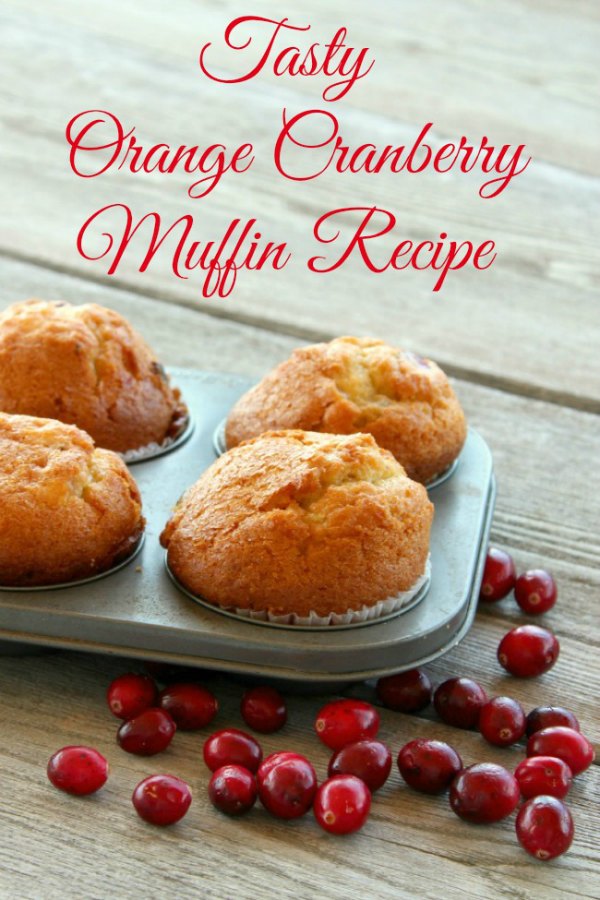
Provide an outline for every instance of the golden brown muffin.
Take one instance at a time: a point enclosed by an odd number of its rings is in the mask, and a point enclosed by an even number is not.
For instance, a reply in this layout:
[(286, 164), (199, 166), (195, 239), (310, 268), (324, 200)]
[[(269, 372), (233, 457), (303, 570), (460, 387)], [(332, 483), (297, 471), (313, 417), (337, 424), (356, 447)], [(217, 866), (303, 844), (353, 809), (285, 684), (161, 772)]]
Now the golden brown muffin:
[(222, 455), (181, 498), (161, 536), (172, 572), (186, 588), (217, 606), (268, 611), (272, 616), (293, 613), (305, 617), (312, 611), (321, 616), (369, 606), (412, 587), (425, 570), (433, 510), (423, 486), (408, 479), (403, 468), (388, 451), (380, 449), (371, 435), (328, 435), (298, 431), (268, 432)]
[(76, 425), (86, 431), (99, 446), (121, 452), (161, 443), (181, 430), (187, 413), (178, 391), (172, 388), (162, 366), (155, 360), (151, 350), (123, 317), (116, 312), (95, 304), (75, 306), (66, 303), (31, 300), (10, 306), (0, 317), (0, 411), (52, 418)]
[(380, 340), (342, 336), (332, 341), (300, 348), (239, 399), (229, 414), (226, 429), (226, 444), (230, 448), (269, 429), (299, 428), (310, 431), (344, 434), (363, 432), (372, 434), (380, 446), (390, 450), (406, 470), (410, 478), (426, 483), (445, 470), (459, 454), (466, 436), (465, 417), (445, 374), (433, 361), (394, 348)]
[(144, 525), (138, 488), (122, 460), (114, 452), (95, 448), (89, 436), (77, 428), (52, 420), (0, 413), (0, 584), (6, 586), (29, 586), (57, 584), (87, 577), (106, 570), (129, 555), (143, 532)]

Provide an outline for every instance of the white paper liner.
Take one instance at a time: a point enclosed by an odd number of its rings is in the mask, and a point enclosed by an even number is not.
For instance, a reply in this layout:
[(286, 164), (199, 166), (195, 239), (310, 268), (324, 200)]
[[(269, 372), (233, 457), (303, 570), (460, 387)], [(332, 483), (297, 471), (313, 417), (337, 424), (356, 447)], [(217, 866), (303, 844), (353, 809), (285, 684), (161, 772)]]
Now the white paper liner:
[(182, 442), (189, 436), (192, 425), (191, 417), (188, 417), (184, 426), (180, 432), (174, 436), (167, 437), (160, 443), (156, 442), (152, 442), (142, 447), (129, 450), (118, 454), (123, 460), (127, 464), (144, 461), (165, 453), (175, 445)]

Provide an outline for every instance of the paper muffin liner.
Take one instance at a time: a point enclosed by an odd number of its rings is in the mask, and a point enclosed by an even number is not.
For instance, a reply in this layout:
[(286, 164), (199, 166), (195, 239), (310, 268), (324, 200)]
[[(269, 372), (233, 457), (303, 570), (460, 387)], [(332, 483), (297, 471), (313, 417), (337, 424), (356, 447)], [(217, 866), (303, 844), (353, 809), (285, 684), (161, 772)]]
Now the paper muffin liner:
[(170, 452), (185, 442), (190, 437), (194, 426), (191, 418), (188, 414), (184, 425), (180, 432), (175, 436), (170, 436), (166, 438), (160, 443), (156, 442), (152, 442), (140, 448), (135, 448), (118, 454), (123, 460), (128, 465), (146, 461), (163, 455)]

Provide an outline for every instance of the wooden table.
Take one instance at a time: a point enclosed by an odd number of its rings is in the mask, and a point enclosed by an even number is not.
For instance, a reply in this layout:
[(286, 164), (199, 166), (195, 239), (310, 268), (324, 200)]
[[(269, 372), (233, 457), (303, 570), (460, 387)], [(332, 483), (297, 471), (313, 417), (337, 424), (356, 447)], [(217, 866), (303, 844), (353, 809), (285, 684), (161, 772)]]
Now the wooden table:
[[(226, 87), (202, 80), (195, 65), (199, 46), (218, 37), (240, 6), (205, 0), (171, 2), (2, 0), (0, 16), (0, 188), (0, 305), (30, 296), (103, 303), (128, 315), (167, 363), (260, 376), (301, 342), (346, 333), (378, 335), (436, 358), (451, 374), (470, 421), (493, 449), (499, 488), (492, 540), (514, 553), (518, 568), (548, 566), (559, 581), (559, 603), (544, 619), (560, 638), (562, 654), (554, 670), (536, 681), (519, 681), (503, 675), (494, 657), (500, 636), (523, 619), (512, 599), (481, 610), (470, 634), (455, 650), (427, 668), (436, 683), (456, 673), (476, 677), (490, 693), (509, 693), (529, 708), (544, 702), (571, 707), (592, 739), (600, 738), (597, 698), (600, 686), (598, 607), (599, 386), (598, 237), (598, 6), (589, 0), (510, 0), (498, 6), (469, 0), (382, 0), (372, 3), (308, 0), (294, 17), (312, 23), (314, 39), (327, 40), (339, 24), (348, 24), (351, 36), (374, 49), (376, 68), (336, 108), (348, 139), (407, 140), (427, 120), (441, 139), (459, 134), (527, 145), (535, 161), (497, 201), (480, 201), (473, 179), (387, 176), (325, 177), (305, 186), (276, 179), (269, 154), (282, 106), (297, 110), (319, 104), (314, 84), (262, 75), (253, 82)], [(244, 821), (228, 820), (208, 804), (201, 734), (179, 734), (166, 755), (149, 760), (124, 754), (114, 744), (115, 722), (103, 702), (106, 685), (132, 665), (125, 660), (55, 651), (33, 656), (0, 658), (2, 804), (0, 808), (0, 896), (10, 898), (193, 898), (541, 897), (600, 896), (599, 766), (579, 778), (570, 795), (577, 835), (569, 854), (550, 864), (538, 864), (517, 847), (512, 819), (491, 827), (471, 827), (455, 818), (445, 800), (411, 793), (395, 773), (377, 797), (365, 830), (344, 840), (328, 837), (311, 818), (286, 824), (257, 809)], [(185, 212), (194, 212), (209, 237), (235, 215), (245, 218), (258, 212), (266, 232), (286, 231), (299, 262), (310, 253), (312, 224), (321, 211), (357, 199), (393, 206), (407, 231), (421, 239), (446, 228), (466, 239), (496, 238), (500, 255), (492, 270), (456, 273), (436, 295), (426, 274), (406, 271), (373, 276), (357, 263), (322, 279), (298, 263), (283, 273), (243, 273), (230, 299), (201, 300), (199, 281), (174, 279), (165, 256), (141, 276), (131, 257), (112, 278), (76, 254), (75, 235), (86, 216), (106, 202), (126, 202), (140, 214), (159, 208), (169, 222)], [(184, 176), (138, 178), (112, 171), (101, 178), (79, 181), (68, 169), (64, 127), (73, 114), (93, 106), (114, 111), (148, 143), (255, 142), (258, 162), (243, 181), (228, 177), (205, 202), (188, 200)], [(45, 761), (56, 748), (71, 743), (91, 743), (110, 758), (112, 777), (98, 797), (76, 800), (53, 790), (45, 779)], [(162, 769), (191, 782), (195, 800), (185, 821), (161, 832), (138, 821), (128, 799), (139, 778)], [(489, 759), (513, 767), (524, 748), (492, 749), (476, 734), (443, 727), (430, 713), (417, 718), (382, 710), (382, 736), (396, 751), (413, 736), (435, 736), (455, 744), (466, 763)], [(265, 751), (291, 747), (310, 756), (323, 778), (328, 758), (311, 731), (321, 698), (292, 694), (286, 730), (264, 739)], [(209, 678), (221, 701), (218, 726), (239, 725), (240, 683)], [(280, 3), (263, 0), (259, 14), (281, 16)], [(372, 698), (372, 687), (359, 685), (351, 691)]]

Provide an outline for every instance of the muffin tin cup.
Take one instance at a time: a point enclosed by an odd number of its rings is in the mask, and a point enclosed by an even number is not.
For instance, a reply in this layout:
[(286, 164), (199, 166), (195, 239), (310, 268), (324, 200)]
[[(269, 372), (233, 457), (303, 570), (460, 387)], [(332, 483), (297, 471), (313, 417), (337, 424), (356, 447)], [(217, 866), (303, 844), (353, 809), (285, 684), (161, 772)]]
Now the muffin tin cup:
[(173, 438), (167, 438), (160, 444), (152, 443), (143, 447), (123, 452), (118, 454), (125, 463), (130, 466), (163, 456), (175, 450), (187, 441), (192, 435), (194, 428), (194, 422), (191, 416), (188, 415), (185, 425), (177, 436)]

